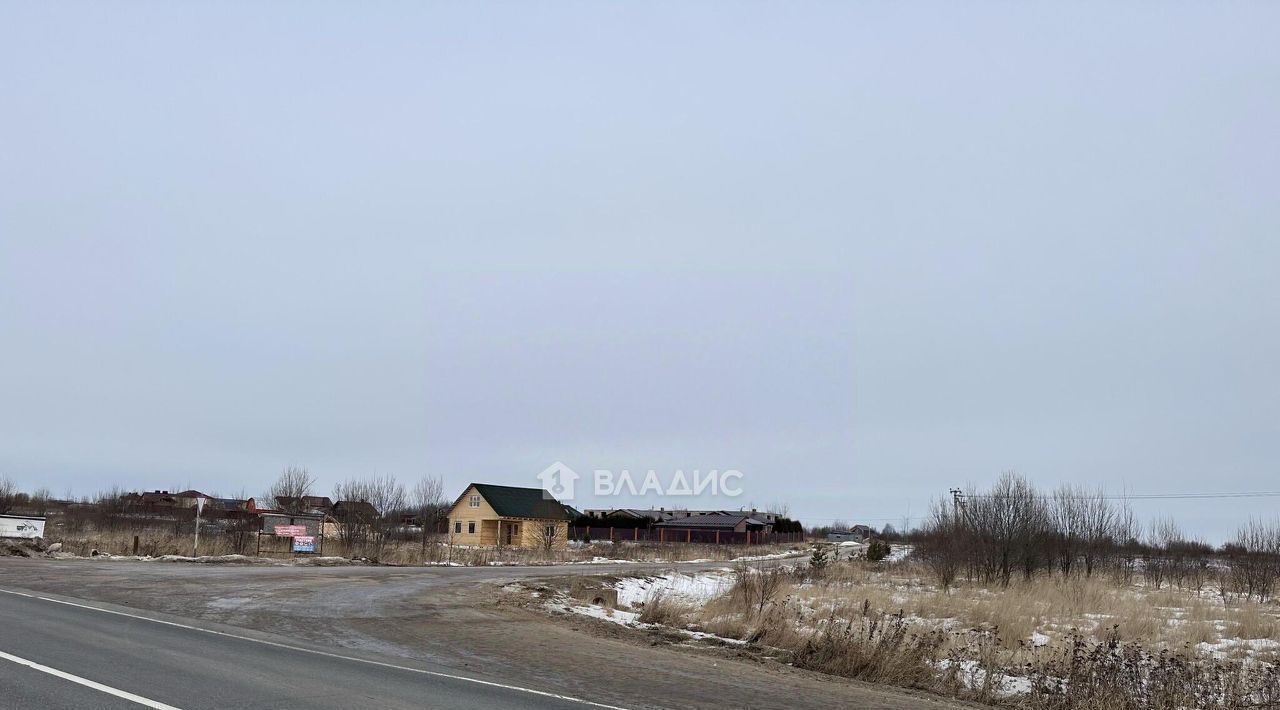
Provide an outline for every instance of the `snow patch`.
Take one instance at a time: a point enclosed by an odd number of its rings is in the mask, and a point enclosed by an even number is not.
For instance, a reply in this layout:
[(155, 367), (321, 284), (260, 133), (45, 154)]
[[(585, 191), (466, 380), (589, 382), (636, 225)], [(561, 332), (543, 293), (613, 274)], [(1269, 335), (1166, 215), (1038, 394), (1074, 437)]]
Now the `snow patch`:
[(654, 576), (621, 578), (613, 585), (617, 593), (617, 605), (635, 608), (656, 595), (696, 604), (704, 603), (726, 592), (733, 585), (733, 579), (726, 569), (720, 571), (687, 574), (674, 572)]
[(662, 626), (662, 625), (639, 622), (640, 613), (608, 608), (589, 604), (574, 604), (563, 598), (546, 603), (547, 608), (553, 611), (563, 611), (604, 621), (639, 630), (661, 630), (677, 633), (691, 640), (716, 642), (732, 645), (746, 645), (746, 641), (718, 636), (706, 632)]

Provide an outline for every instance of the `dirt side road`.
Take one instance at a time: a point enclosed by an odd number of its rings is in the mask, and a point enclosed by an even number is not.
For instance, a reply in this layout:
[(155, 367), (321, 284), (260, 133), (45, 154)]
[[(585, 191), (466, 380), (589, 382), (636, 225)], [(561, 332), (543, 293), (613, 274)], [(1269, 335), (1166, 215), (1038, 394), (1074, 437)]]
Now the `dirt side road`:
[(671, 567), (639, 565), (522, 568), (262, 567), (134, 562), (0, 558), (0, 588), (46, 592), (225, 624), (361, 651), (413, 659), (506, 682), (633, 708), (855, 708), (884, 709), (973, 707), (929, 696), (855, 682), (729, 656), (729, 652), (648, 645), (642, 637), (595, 622), (555, 619), (507, 602), (501, 585), (514, 581), (569, 574), (603, 574)]

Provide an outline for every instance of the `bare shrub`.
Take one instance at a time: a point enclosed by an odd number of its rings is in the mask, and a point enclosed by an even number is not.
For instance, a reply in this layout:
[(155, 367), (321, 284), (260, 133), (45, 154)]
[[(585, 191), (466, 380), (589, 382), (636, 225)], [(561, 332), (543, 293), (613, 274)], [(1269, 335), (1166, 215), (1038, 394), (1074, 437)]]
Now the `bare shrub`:
[(1280, 701), (1280, 670), (1273, 664), (1253, 664), (1168, 652), (1153, 653), (1136, 643), (1120, 643), (1116, 638), (1094, 643), (1075, 632), (1067, 645), (1047, 649), (1028, 665), (1028, 674), (1032, 681), (1031, 694), (1024, 700), (1029, 707), (1047, 710), (1146, 710), (1150, 708), (1219, 708), (1229, 710), (1276, 706)]
[(933, 687), (938, 679), (937, 661), (948, 634), (939, 630), (921, 631), (912, 627), (901, 615), (888, 615), (871, 611), (867, 604), (863, 614), (853, 619), (842, 620), (833, 616), (823, 621), (819, 629), (794, 650), (794, 666), (852, 678), (911, 687)]
[(787, 584), (789, 573), (785, 568), (779, 566), (761, 567), (756, 568), (743, 564), (734, 568), (734, 582), (729, 591), (729, 596), (749, 618), (758, 618), (763, 615), (767, 606), (775, 600), (779, 592)]
[(659, 593), (651, 595), (643, 602), (638, 620), (643, 623), (656, 624), (675, 627), (683, 627), (691, 610), (688, 606)]

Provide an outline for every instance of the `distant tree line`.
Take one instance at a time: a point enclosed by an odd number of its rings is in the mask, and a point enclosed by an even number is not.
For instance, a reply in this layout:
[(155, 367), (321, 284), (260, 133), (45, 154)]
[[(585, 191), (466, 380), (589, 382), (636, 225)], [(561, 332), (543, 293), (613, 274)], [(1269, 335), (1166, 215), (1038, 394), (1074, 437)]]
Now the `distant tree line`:
[(1065, 485), (1048, 494), (1039, 492), (1023, 477), (1011, 472), (1003, 474), (989, 490), (969, 489), (961, 499), (935, 502), (926, 522), (909, 536), (915, 544), (915, 556), (926, 564), (944, 589), (960, 579), (1007, 586), (1015, 579), (1046, 575), (1087, 578), (1104, 572), (1130, 582), (1139, 574), (1147, 585), (1158, 589), (1166, 584), (1199, 592), (1211, 584), (1222, 597), (1254, 597), (1262, 601), (1275, 597), (1280, 579), (1280, 524), (1251, 521), (1242, 527), (1233, 541), (1217, 549), (1205, 542), (1187, 538), (1173, 519), (1159, 519), (1144, 527), (1138, 523), (1128, 502), (1074, 485)]
[(47, 488), (40, 488), (29, 494), (21, 491), (13, 480), (4, 475), (0, 475), (0, 514), (6, 514), (20, 510), (24, 512), (42, 515), (47, 511), (52, 497)]

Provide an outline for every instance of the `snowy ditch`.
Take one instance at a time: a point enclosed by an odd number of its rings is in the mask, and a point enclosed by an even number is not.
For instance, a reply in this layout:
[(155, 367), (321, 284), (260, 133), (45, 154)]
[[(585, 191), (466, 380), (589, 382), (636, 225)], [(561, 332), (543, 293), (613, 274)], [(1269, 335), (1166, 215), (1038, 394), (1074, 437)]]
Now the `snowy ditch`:
[(690, 628), (678, 628), (640, 621), (644, 605), (660, 598), (691, 605), (702, 605), (724, 593), (733, 585), (732, 570), (726, 569), (694, 573), (671, 572), (643, 577), (622, 577), (613, 582), (611, 588), (616, 594), (616, 604), (612, 608), (603, 604), (585, 603), (562, 594), (545, 604), (548, 609), (554, 611), (564, 611), (640, 630), (665, 631), (678, 633), (690, 640), (729, 645), (745, 645), (746, 641), (724, 637)]

